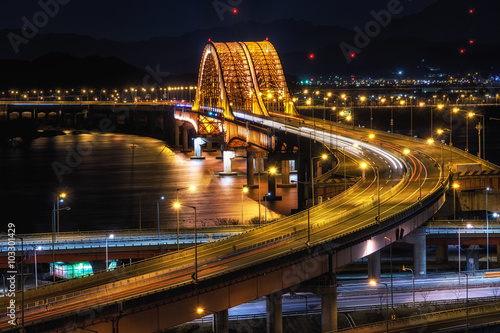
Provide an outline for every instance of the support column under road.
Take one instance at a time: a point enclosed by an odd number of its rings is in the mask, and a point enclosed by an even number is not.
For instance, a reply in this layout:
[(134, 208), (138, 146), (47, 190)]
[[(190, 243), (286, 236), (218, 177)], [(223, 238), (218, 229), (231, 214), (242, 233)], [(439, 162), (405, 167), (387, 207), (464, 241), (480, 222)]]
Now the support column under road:
[(337, 302), (337, 285), (333, 285), (327, 288), (322, 288), (321, 297), (321, 322), (322, 332), (327, 332), (336, 331), (338, 327)]
[(496, 245), (497, 252), (497, 256), (496, 261), (499, 262), (500, 262), (500, 245)]
[(224, 171), (219, 173), (219, 175), (224, 176), (234, 176), (238, 174), (236, 172), (232, 172), (232, 160), (235, 156), (236, 155), (235, 151), (228, 150), (224, 150), (223, 153), (223, 157)]
[(229, 331), (228, 318), (228, 311), (227, 309), (214, 313), (213, 316), (213, 332), (216, 333), (228, 333)]
[(282, 291), (277, 292), (273, 293), (266, 296), (266, 316), (267, 320), (266, 321), (267, 333), (282, 333), (283, 328), (282, 321)]
[(381, 258), (380, 251), (376, 251), (369, 255), (368, 256), (368, 279), (371, 280), (377, 280), (377, 282), (380, 278), (381, 272)]
[(201, 160), (206, 158), (203, 156), (202, 155), (202, 147), (201, 149), (202, 141), (203, 141), (202, 138), (198, 137), (194, 139), (194, 156), (191, 156), (191, 159), (197, 159)]
[(176, 147), (180, 147), (180, 143), (179, 139), (180, 135), (180, 127), (179, 125), (175, 123), (174, 126), (174, 146)]
[(183, 147), (181, 152), (187, 153), (185, 152), (191, 152), (191, 150), (189, 150), (188, 143), (188, 130), (185, 124), (182, 128), (183, 143)]
[(254, 187), (254, 154), (252, 150), (251, 149), (247, 149), (247, 186), (250, 187)]
[(436, 264), (447, 264), (448, 262), (448, 245), (446, 244), (442, 244), (444, 245), (436, 245)]
[(282, 160), (281, 163), (282, 180), (281, 184), (277, 184), (277, 187), (284, 188), (289, 188), (296, 187), (296, 183), (292, 184), (290, 182), (290, 161), (288, 160)]
[(419, 229), (413, 233), (414, 241), (414, 267), (415, 275), (426, 275), (426, 238), (425, 227)]

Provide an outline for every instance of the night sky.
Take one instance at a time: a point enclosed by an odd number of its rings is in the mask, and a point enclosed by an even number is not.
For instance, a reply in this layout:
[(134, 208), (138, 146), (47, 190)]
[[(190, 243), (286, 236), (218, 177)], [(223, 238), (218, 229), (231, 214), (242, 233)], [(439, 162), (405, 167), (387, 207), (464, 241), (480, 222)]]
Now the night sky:
[[(387, 7), (388, 2), (398, 0), (325, 0), (313, 1), (273, 0), (269, 1), (239, 0), (143, 0), (139, 1), (121, 0), (40, 0), (45, 3), (61, 3), (57, 11), (41, 29), (39, 33), (75, 33), (100, 38), (122, 41), (146, 40), (156, 36), (178, 36), (190, 31), (226, 25), (244, 21), (253, 21), (266, 23), (285, 18), (308, 21), (316, 25), (325, 25), (340, 26), (350, 29), (371, 19), (370, 10), (378, 11)], [(0, 5), (0, 29), (20, 29), (23, 24), (21, 18), (25, 17), (32, 21), (34, 15), (42, 9), (37, 0), (1, 0)], [(400, 0), (404, 10), (399, 16), (405, 16), (420, 11), (437, 0)], [(234, 14), (229, 10), (236, 5), (238, 13)]]

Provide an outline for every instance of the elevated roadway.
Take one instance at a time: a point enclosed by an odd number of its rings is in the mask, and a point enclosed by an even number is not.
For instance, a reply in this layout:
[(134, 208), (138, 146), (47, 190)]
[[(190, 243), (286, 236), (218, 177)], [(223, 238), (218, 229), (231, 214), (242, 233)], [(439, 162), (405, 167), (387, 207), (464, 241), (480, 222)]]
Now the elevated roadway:
[[(450, 186), (449, 174), (439, 161), (441, 147), (429, 145), (421, 140), (381, 133), (371, 140), (366, 129), (335, 127), (335, 135), (326, 132), (330, 125), (326, 123), (323, 128), (313, 128), (311, 119), (302, 123), (284, 122), (282, 118), (273, 119), (252, 117), (244, 119), (282, 130), (313, 138), (328, 145), (335, 145), (355, 160), (368, 164), (360, 181), (346, 192), (311, 209), (232, 237), (143, 261), (139, 263), (85, 278), (56, 284), (24, 293), (25, 325), (38, 330), (49, 330), (61, 327), (86, 327), (93, 330), (110, 332), (116, 328), (123, 332), (153, 332), (246, 302), (271, 293), (292, 288), (299, 283), (332, 271), (380, 249), (396, 239), (395, 232), (407, 234), (426, 222), (444, 202), (444, 193)], [(460, 155), (460, 161), (477, 162), (472, 156)], [(10, 330), (9, 324), (4, 319), (0, 324), (1, 331)], [(79, 315), (83, 311), (93, 316), (83, 318)], [(6, 310), (6, 299), (2, 299), (0, 306)], [(203, 314), (198, 313), (197, 308), (204, 309)], [(19, 295), (16, 304), (22, 303)]]

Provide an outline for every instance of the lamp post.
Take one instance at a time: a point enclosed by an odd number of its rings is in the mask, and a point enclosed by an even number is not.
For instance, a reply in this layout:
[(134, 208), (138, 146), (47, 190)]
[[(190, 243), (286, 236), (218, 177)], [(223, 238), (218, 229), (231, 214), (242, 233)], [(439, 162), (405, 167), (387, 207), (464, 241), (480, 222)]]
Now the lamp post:
[(312, 201), (312, 206), (316, 205), (315, 204), (315, 200), (314, 185), (314, 160), (316, 159), (320, 159), (320, 158), (324, 160), (329, 156), (325, 154), (320, 155), (322, 156), (312, 157), (311, 160), (311, 183)]
[(467, 115), (466, 120), (466, 152), (469, 152), (469, 142), (468, 133), (469, 127), (468, 122), (469, 118), (473, 117), (474, 115), (474, 113), (473, 112), (469, 112)]
[[(460, 283), (461, 263), (461, 229), (459, 226), (458, 231), (458, 261), (459, 271), (458, 269), (459, 275), (459, 285)], [(467, 224), (466, 227), (467, 229), (471, 229), (472, 227), (472, 225), (471, 224)]]
[(272, 195), (271, 194), (270, 192), (264, 197), (265, 205), (265, 224), (267, 224), (267, 198)]
[(35, 266), (35, 287), (38, 288), (38, 282), (37, 265), (37, 251), (39, 251), (43, 248), (40, 246), (37, 247), (33, 245), (34, 254)]
[(244, 207), (243, 200), (244, 194), (248, 193), (249, 190), (248, 187), (243, 187), (242, 191), (241, 200), (242, 209), (241, 214), (241, 221), (242, 225), (244, 221)]
[(378, 284), (381, 284), (385, 286), (386, 290), (386, 332), (388, 333), (389, 331), (389, 319), (388, 294), (388, 286), (386, 283), (378, 282), (374, 280), (369, 281), (370, 285), (374, 286)]
[(160, 215), (159, 204), (160, 200), (164, 200), (165, 198), (166, 197), (162, 196), (158, 199), (157, 200), (157, 220), (158, 238), (158, 243), (161, 250), (160, 239)]
[(53, 283), (57, 282), (56, 281), (55, 266), (55, 252), (56, 232), (56, 224), (59, 219), (59, 211), (62, 210), (68, 210), (72, 209), (68, 206), (67, 206), (63, 208), (59, 208), (59, 203), (61, 199), (66, 197), (66, 193), (62, 193), (58, 195), (57, 195), (54, 202), (53, 207), (52, 214), (53, 212), (52, 227), (52, 257), (53, 279)]
[(491, 188), (487, 187), (485, 192), (486, 194), (486, 206), (485, 210), (486, 216), (486, 239), (487, 257), (487, 272), (489, 269), (489, 225), (488, 206), (488, 192), (491, 190), (489, 189)]
[(179, 210), (181, 206), (182, 206), (194, 209), (194, 241), (195, 245), (194, 258), (194, 272), (192, 275), (192, 280), (193, 278), (195, 284), (199, 283), (198, 282), (198, 261), (197, 246), (198, 248), (197, 239), (197, 225), (196, 212), (196, 208), (195, 206), (183, 205), (178, 202), (176, 202), (173, 207)]
[[(178, 209), (176, 213), (177, 231), (177, 251), (181, 250), (180, 249), (179, 238), (180, 229), (179, 218), (179, 211)], [(189, 191), (193, 191), (197, 188), (193, 185), (192, 185), (188, 187), (178, 188), (176, 190), (176, 202), (179, 202), (179, 191), (186, 189), (191, 190)]]
[(457, 183), (453, 183), (453, 212), (454, 222), (456, 219), (456, 189), (460, 187), (461, 186)]
[(109, 269), (108, 251), (108, 239), (112, 239), (114, 238), (114, 234), (110, 234), (107, 238), (106, 236), (106, 245), (105, 249), (106, 265), (106, 271), (110, 270)]
[(413, 306), (415, 306), (415, 292), (414, 275), (414, 271), (410, 268), (406, 268), (403, 264), (402, 271), (406, 271), (407, 270), (411, 271), (412, 275), (412, 290), (413, 302)]
[(384, 238), (390, 242), (389, 247), (390, 245), (390, 272), (391, 290), (391, 306), (393, 309), (393, 276), (392, 271), (393, 273), (392, 266), (392, 243), (391, 238), (384, 236)]
[(57, 205), (57, 209), (55, 208), (57, 212), (57, 233), (58, 235), (60, 230), (59, 225), (60, 227), (59, 218), (59, 204), (63, 202), (64, 202), (64, 198), (66, 198), (66, 194), (64, 193), (62, 193), (57, 196), (56, 205)]

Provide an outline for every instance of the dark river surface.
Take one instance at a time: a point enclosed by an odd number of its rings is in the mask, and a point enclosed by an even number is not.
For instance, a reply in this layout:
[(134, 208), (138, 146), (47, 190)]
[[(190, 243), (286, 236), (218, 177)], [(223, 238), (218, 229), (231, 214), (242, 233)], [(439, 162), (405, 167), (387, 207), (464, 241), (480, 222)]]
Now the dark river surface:
[[(187, 154), (173, 152), (162, 140), (126, 134), (108, 133), (73, 134), (70, 130), (63, 135), (36, 138), (29, 146), (19, 146), (0, 150), (2, 188), (1, 195), (3, 229), (9, 221), (16, 225), (18, 233), (50, 232), (54, 199), (57, 193), (67, 192), (67, 198), (61, 207), (70, 206), (71, 210), (60, 211), (60, 231), (138, 229), (140, 223), (142, 228), (157, 228), (157, 201), (160, 196), (166, 196), (160, 203), (160, 224), (162, 229), (176, 229), (176, 212), (172, 206), (175, 201), (176, 189), (193, 185), (197, 187), (196, 191), (183, 190), (178, 193), (183, 204), (197, 207), (198, 226), (220, 224), (219, 219), (233, 219), (241, 221), (242, 201), (242, 188), (246, 181), (246, 159), (233, 159), (233, 171), (237, 171), (238, 176), (222, 177), (218, 175), (223, 169), (223, 161), (216, 158), (221, 152), (203, 153), (207, 160), (190, 160)], [(296, 208), (296, 189), (278, 189), (276, 194), (285, 196), (281, 202), (268, 202), (267, 219), (276, 218), (283, 214), (290, 214), (291, 208)], [(243, 196), (244, 220), (246, 225), (252, 217), (258, 217), (258, 189), (253, 189)], [(180, 212), (181, 227), (192, 228), (194, 219), (193, 209), (185, 207)], [(267, 180), (262, 176), (261, 195), (267, 193)], [(261, 217), (264, 221), (265, 207), (262, 201)]]

